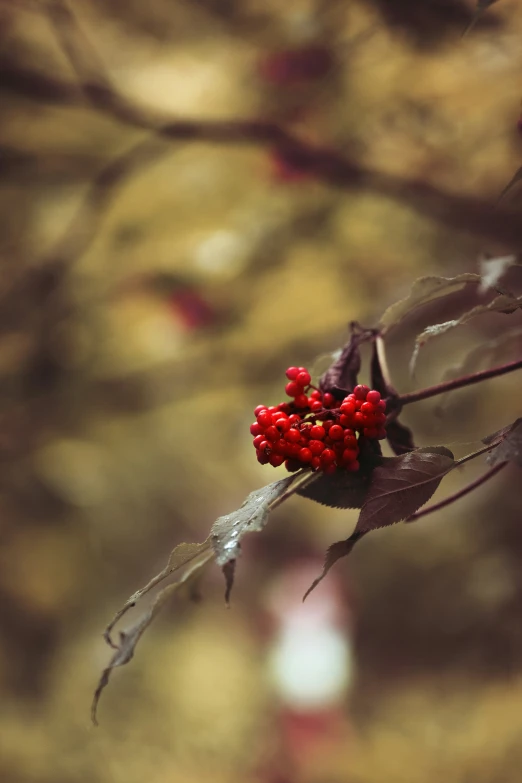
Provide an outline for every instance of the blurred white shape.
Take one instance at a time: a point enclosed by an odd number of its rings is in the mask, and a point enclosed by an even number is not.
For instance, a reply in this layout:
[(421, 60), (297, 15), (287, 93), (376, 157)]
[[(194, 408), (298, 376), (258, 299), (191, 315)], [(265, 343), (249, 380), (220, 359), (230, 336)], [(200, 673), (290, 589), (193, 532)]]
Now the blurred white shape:
[(195, 265), (205, 273), (227, 276), (232, 276), (242, 271), (248, 259), (249, 243), (244, 237), (231, 231), (219, 230), (209, 236), (199, 244), (194, 256)]
[(298, 620), (296, 623), (287, 623), (282, 627), (269, 656), (269, 670), (276, 689), (286, 705), (296, 710), (305, 711), (325, 708), (342, 700), (352, 677), (353, 663), (349, 641), (341, 630), (329, 625), (304, 624)]
[(320, 562), (303, 560), (288, 566), (272, 586), (268, 596), (268, 608), (275, 627), (268, 659), (270, 677), (284, 705), (294, 711), (307, 712), (321, 711), (326, 708), (342, 704), (355, 674), (350, 629), (351, 612), (349, 592), (333, 575), (329, 575), (303, 602), (303, 595), (323, 566)]
[(517, 263), (517, 256), (513, 255), (491, 258), (483, 258), (479, 260), (479, 268), (482, 279), (481, 285), (479, 289), (481, 293), (497, 285), (500, 280), (510, 267)]

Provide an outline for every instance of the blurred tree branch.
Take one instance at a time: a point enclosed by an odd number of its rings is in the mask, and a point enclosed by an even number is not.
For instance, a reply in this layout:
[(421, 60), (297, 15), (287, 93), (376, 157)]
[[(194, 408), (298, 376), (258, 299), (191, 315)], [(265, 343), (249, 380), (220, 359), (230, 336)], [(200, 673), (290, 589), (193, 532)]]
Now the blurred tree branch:
[[(80, 106), (86, 100), (95, 110), (111, 116), (129, 126), (147, 131), (169, 141), (206, 142), (228, 145), (243, 144), (277, 147), (298, 168), (333, 187), (350, 190), (356, 188), (380, 193), (407, 204), (411, 208), (450, 227), (479, 235), (489, 240), (519, 243), (522, 239), (522, 226), (518, 214), (507, 210), (494, 210), (491, 203), (482, 199), (447, 193), (423, 181), (409, 180), (365, 168), (339, 151), (308, 143), (280, 124), (259, 119), (211, 121), (195, 119), (177, 119), (139, 107), (120, 94), (107, 74), (101, 60), (66, 3), (53, 0), (44, 6), (52, 27), (78, 78), (78, 84), (74, 85), (47, 75), (39, 74), (4, 61), (0, 63), (0, 86), (14, 89), (31, 98)], [(139, 158), (148, 156), (147, 146), (150, 142), (108, 164), (106, 171), (99, 174), (88, 195), (84, 207), (91, 214), (96, 203), (100, 210), (108, 203), (114, 176), (119, 181), (131, 171)], [(83, 250), (80, 245), (71, 256), (77, 257)]]
[[(94, 110), (111, 117), (132, 129), (146, 132), (145, 136), (122, 154), (105, 163), (91, 181), (80, 206), (55, 248), (42, 259), (36, 269), (19, 271), (2, 296), (3, 323), (10, 320), (9, 313), (20, 316), (19, 302), (29, 301), (32, 310), (39, 310), (44, 321), (43, 311), (62, 298), (67, 269), (87, 251), (118, 187), (138, 170), (164, 152), (166, 148), (160, 141), (205, 142), (226, 145), (257, 145), (277, 148), (298, 169), (335, 188), (346, 190), (358, 189), (378, 193), (406, 204), (412, 209), (456, 230), (478, 235), (488, 240), (517, 244), (522, 241), (522, 225), (518, 213), (505, 209), (496, 209), (485, 199), (447, 193), (425, 181), (403, 178), (364, 167), (341, 151), (309, 143), (281, 124), (259, 119), (213, 121), (197, 119), (179, 119), (138, 106), (121, 94), (107, 73), (102, 61), (67, 4), (58, 0), (51, 0), (41, 5), (26, 3), (14, 6), (24, 12), (44, 12), (77, 77), (76, 84), (22, 66), (5, 55), (0, 60), (0, 88), (14, 92), (30, 99), (70, 106), (90, 105)], [(49, 330), (40, 324), (38, 331), (40, 341)]]

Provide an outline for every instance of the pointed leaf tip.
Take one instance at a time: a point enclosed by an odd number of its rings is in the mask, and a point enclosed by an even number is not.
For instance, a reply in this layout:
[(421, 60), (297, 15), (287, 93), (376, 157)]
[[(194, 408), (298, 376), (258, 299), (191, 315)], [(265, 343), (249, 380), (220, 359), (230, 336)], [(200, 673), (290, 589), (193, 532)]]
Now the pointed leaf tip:
[(482, 440), (487, 445), (498, 440), (498, 445), (488, 455), (486, 459), (487, 463), (493, 466), (497, 465), (503, 462), (513, 462), (522, 468), (522, 418), (518, 418), (515, 422), (497, 433)]
[(322, 572), (312, 583), (303, 596), (303, 602), (325, 577), (333, 565), (340, 559), (348, 555), (352, 550), (355, 545), (366, 533), (354, 532), (348, 539), (336, 542), (329, 547), (326, 553)]
[(225, 602), (227, 606), (230, 606), (230, 597), (234, 582), (236, 564), (236, 560), (231, 560), (222, 567), (222, 569), (225, 579)]

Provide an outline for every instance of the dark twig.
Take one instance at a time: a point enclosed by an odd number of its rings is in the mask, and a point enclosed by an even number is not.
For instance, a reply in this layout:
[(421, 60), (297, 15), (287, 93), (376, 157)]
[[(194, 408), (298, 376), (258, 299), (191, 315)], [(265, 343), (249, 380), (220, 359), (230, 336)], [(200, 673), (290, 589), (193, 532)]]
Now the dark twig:
[(481, 476), (468, 484), (457, 492), (449, 496), (443, 500), (417, 512), (406, 519), (405, 522), (410, 523), (415, 521), (431, 513), (442, 509), (455, 502), (473, 491), (493, 477), (505, 467), (508, 462), (503, 462), (496, 465)]
[(399, 407), (417, 402), (454, 390), (475, 384), (491, 378), (497, 377), (522, 368), (522, 358), (518, 360), (486, 370), (467, 375), (413, 392), (400, 395), (394, 399), (393, 404)]
[[(49, 7), (49, 18), (80, 82), (77, 87), (93, 107), (133, 127), (149, 131), (173, 141), (207, 142), (219, 144), (240, 144), (273, 146), (279, 148), (283, 154), (290, 156), (295, 166), (332, 186), (347, 189), (363, 187), (407, 203), (420, 214), (427, 214), (450, 226), (471, 230), (488, 239), (502, 239), (509, 242), (522, 242), (522, 227), (517, 215), (494, 212), (490, 204), (479, 200), (441, 192), (427, 183), (413, 180), (405, 181), (400, 178), (365, 169), (340, 151), (310, 144), (300, 139), (292, 132), (276, 123), (257, 120), (208, 121), (175, 119), (162, 113), (145, 110), (120, 95), (105, 72), (100, 58), (80, 28), (74, 15), (64, 3), (54, 0)], [(46, 89), (47, 94), (62, 96), (67, 93), (67, 86), (61, 83)], [(25, 88), (30, 88), (30, 78), (20, 80)]]

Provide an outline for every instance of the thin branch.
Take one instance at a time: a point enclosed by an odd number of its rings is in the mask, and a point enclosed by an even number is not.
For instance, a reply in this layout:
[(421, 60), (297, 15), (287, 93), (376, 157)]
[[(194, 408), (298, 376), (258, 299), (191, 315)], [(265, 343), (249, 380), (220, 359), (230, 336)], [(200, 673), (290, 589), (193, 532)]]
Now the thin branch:
[(415, 521), (431, 513), (442, 509), (464, 497), (492, 478), (506, 466), (508, 462), (502, 462), (495, 466), (478, 478), (468, 484), (457, 492), (449, 496), (443, 500), (417, 512), (406, 519), (405, 522), (410, 523)]
[(486, 370), (467, 375), (413, 392), (398, 396), (394, 401), (394, 405), (401, 407), (405, 405), (410, 404), (442, 394), (446, 392), (472, 385), (488, 379), (500, 376), (516, 370), (522, 368), (522, 358), (518, 360)]
[(45, 9), (50, 23), (62, 48), (78, 78), (78, 87), (92, 106), (102, 112), (110, 114), (125, 123), (135, 127), (153, 132), (171, 139), (182, 140), (196, 140), (200, 138), (213, 141), (239, 142), (243, 140), (275, 143), (295, 147), (295, 140), (277, 124), (263, 121), (225, 122), (178, 121), (162, 113), (142, 109), (121, 95), (113, 84), (97, 52), (84, 33), (74, 13), (63, 0), (54, 0), (46, 5)]
[(208, 142), (217, 144), (236, 145), (242, 144), (276, 147), (298, 168), (332, 187), (346, 189), (364, 188), (407, 204), (419, 214), (426, 214), (448, 226), (471, 231), (487, 239), (501, 240), (510, 244), (522, 242), (522, 224), (517, 213), (493, 211), (489, 202), (479, 199), (445, 193), (423, 181), (409, 180), (364, 168), (354, 159), (349, 158), (344, 151), (307, 143), (290, 130), (275, 123), (259, 119), (210, 121), (198, 119), (184, 120), (138, 106), (119, 93), (104, 69), (100, 58), (80, 28), (72, 11), (58, 0), (52, 0), (47, 16), (78, 78), (79, 84), (72, 86), (45, 76), (24, 72), (18, 74), (17, 85), (20, 90), (37, 98), (45, 95), (62, 103), (71, 95), (71, 103), (77, 105), (79, 97), (83, 96), (95, 109), (122, 122), (130, 127), (139, 128), (173, 141)]
[(87, 97), (91, 100), (91, 88), (114, 92), (114, 88), (107, 74), (103, 61), (78, 22), (76, 17), (65, 0), (46, 0), (45, 11), (63, 50), (70, 62)]

